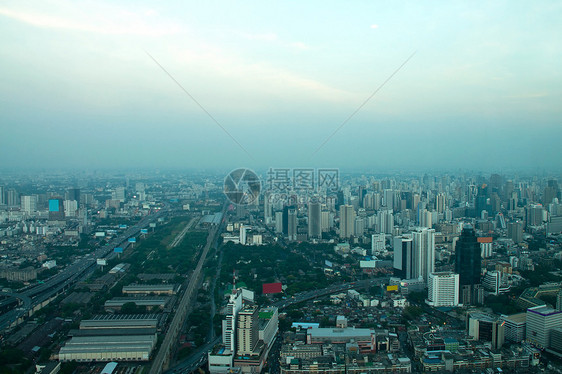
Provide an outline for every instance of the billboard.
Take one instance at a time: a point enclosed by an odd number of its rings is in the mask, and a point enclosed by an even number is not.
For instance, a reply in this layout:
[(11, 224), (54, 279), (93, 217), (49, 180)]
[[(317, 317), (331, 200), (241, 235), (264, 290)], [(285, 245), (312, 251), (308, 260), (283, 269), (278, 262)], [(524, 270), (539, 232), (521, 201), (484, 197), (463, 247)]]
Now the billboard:
[(331, 268), (332, 266), (333, 268), (333, 266), (332, 262), (331, 262), (327, 260), (325, 260), (325, 266), (327, 266)]
[(104, 266), (108, 265), (107, 264), (107, 260), (105, 259), (97, 259), (97, 265)]
[(264, 283), (262, 286), (262, 293), (264, 294), (268, 294), (281, 293), (282, 291), (282, 284), (278, 282), (279, 283)]
[(151, 228), (155, 228), (156, 227), (156, 223), (149, 223), (149, 227)]
[(493, 239), (492, 237), (478, 237), (477, 240), (480, 243), (492, 243)]
[(57, 199), (50, 199), (49, 202), (49, 211), (52, 212), (59, 212), (59, 200)]
[(148, 229), (141, 229), (140, 232), (142, 234), (147, 234), (148, 233)]
[(127, 225), (125, 224), (120, 224), (119, 227), (121, 229), (126, 229), (127, 227)]
[(134, 237), (130, 238), (128, 240), (129, 243), (136, 243), (136, 238)]
[(121, 247), (115, 247), (114, 250), (115, 253), (123, 253), (123, 248)]
[(395, 291), (398, 291), (398, 285), (390, 285), (386, 287), (387, 292)]

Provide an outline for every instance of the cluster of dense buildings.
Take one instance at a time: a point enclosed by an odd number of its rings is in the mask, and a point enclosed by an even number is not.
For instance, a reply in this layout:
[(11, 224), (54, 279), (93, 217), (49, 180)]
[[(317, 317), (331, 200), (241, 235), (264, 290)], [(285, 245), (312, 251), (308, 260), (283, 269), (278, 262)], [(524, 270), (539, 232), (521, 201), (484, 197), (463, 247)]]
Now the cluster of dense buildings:
[(240, 368), (244, 372), (252, 373), (261, 371), (265, 364), (270, 350), (278, 332), (278, 309), (274, 307), (260, 308), (254, 303), (253, 293), (241, 288), (234, 287), (228, 301), (222, 326), (222, 344), (217, 345), (208, 354), (208, 363), (209, 371), (213, 374), (226, 373), (234, 367)]

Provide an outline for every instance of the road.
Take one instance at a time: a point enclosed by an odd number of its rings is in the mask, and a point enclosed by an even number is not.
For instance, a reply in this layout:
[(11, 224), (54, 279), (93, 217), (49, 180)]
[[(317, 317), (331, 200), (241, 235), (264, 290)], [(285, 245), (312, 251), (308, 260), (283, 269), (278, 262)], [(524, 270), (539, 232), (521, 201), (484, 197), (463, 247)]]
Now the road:
[(280, 310), (295, 304), (305, 301), (316, 299), (320, 297), (356, 288), (363, 288), (388, 283), (390, 277), (379, 277), (381, 278), (368, 279), (352, 282), (333, 285), (322, 289), (309, 291), (297, 294), (297, 295), (289, 299), (282, 300), (277, 302), (272, 305), (278, 307)]
[[(188, 285), (180, 301), (172, 321), (167, 330), (162, 344), (154, 360), (149, 373), (152, 374), (160, 374), (166, 367), (169, 364), (172, 346), (176, 341), (184, 321), (195, 299), (194, 294), (199, 287), (201, 279), (201, 271), (211, 246), (215, 243), (217, 234), (220, 233), (221, 225), (210, 228), (206, 243), (196, 267), (191, 277)], [(226, 209), (226, 204), (223, 210), (223, 215)]]
[[(70, 286), (80, 279), (82, 275), (96, 265), (96, 259), (100, 258), (104, 258), (112, 254), (115, 247), (118, 247), (127, 242), (129, 238), (137, 234), (141, 229), (146, 227), (167, 211), (162, 209), (141, 219), (136, 225), (130, 227), (106, 245), (95, 250), (93, 254), (84, 257), (76, 261), (57, 274), (53, 276), (41, 284), (30, 287), (19, 293), (14, 293), (10, 295), (24, 300), (24, 306), (16, 308), (0, 316), (0, 332), (11, 327), (27, 315), (30, 315), (32, 310)], [(31, 300), (31, 304), (25, 303), (26, 298)]]
[(193, 225), (196, 219), (195, 217), (190, 220), (182, 230), (175, 238), (170, 245), (170, 249), (175, 247), (182, 241), (186, 234)]

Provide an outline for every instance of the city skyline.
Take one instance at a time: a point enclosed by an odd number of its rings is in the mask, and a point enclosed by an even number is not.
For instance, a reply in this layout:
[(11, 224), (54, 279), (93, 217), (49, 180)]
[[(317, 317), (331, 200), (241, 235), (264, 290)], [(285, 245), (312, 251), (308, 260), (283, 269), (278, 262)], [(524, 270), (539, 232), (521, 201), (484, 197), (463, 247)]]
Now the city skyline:
[[(562, 58), (560, 4), (548, 2), (523, 3), (493, 2), (476, 8), (465, 2), (386, 5), (378, 2), (326, 6), (317, 2), (302, 4), (273, 4), (175, 3), (157, 4), (129, 2), (83, 2), (80, 6), (57, 0), (48, 2), (9, 2), (0, 6), (2, 100), (0, 154), (13, 168), (156, 167), (189, 168), (297, 166), (417, 169), (421, 168), (486, 170), (561, 170), (562, 164), (558, 143), (562, 130), (559, 123), (562, 77), (557, 62)], [(160, 64), (197, 102), (184, 93), (158, 64)], [(392, 78), (364, 106), (360, 107), (388, 78)], [(220, 127), (196, 104), (198, 103), (216, 119)], [(397, 70), (415, 51), (415, 55), (401, 69)]]

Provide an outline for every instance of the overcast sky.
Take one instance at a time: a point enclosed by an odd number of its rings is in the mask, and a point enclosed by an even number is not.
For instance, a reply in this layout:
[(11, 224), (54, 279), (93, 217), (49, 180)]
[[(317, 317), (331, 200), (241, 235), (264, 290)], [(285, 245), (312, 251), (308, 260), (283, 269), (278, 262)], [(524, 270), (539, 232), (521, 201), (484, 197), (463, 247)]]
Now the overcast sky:
[[(509, 169), (561, 170), (562, 160), (562, 1), (414, 1), (410, 2), (380, 1), (172, 1), (160, 2), (130, 1), (16, 1), (0, 1), (0, 156), (3, 166), (95, 168), (114, 167), (336, 167), (466, 169), (498, 171)], [(332, 137), (315, 153), (334, 131), (415, 52), (414, 56)], [(221, 126), (217, 125), (145, 52), (153, 56)]]

